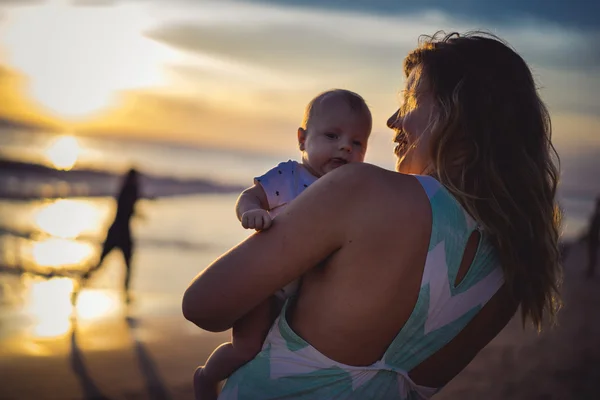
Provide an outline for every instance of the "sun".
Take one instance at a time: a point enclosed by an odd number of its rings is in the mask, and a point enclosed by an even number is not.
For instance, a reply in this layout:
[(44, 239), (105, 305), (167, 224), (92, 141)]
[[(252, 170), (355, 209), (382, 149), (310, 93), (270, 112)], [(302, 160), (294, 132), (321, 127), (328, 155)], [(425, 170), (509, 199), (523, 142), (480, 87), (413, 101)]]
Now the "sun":
[(44, 152), (46, 156), (54, 168), (62, 170), (71, 170), (76, 163), (82, 150), (76, 137), (68, 135), (57, 137)]
[(87, 119), (118, 106), (119, 93), (130, 90), (162, 87), (166, 86), (165, 68), (178, 58), (179, 53), (144, 36), (151, 21), (139, 4), (118, 4), (114, 6), (96, 6), (76, 7), (65, 1), (55, 1), (38, 5), (11, 10), (7, 15), (4, 29), (0, 33), (0, 45), (5, 50), (7, 63), (26, 76), (28, 95), (41, 106), (56, 115), (73, 121)]

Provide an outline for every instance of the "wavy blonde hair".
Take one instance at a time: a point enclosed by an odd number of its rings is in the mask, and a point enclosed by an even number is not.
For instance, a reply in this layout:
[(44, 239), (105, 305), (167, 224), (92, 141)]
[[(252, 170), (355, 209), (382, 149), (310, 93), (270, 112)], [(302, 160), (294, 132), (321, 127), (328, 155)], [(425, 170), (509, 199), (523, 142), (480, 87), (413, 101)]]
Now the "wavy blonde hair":
[(418, 67), (435, 99), (436, 117), (433, 123), (430, 153), (433, 164), (433, 173), (483, 227), (486, 234), (498, 251), (507, 285), (515, 300), (520, 304), (523, 325), (529, 319), (539, 331), (546, 316), (553, 322), (561, 303), (559, 290), (562, 280), (562, 270), (559, 254), (559, 233), (561, 213), (555, 199), (559, 175), (559, 158), (551, 142), (551, 123), (548, 111), (538, 94), (531, 72), (524, 60), (503, 41), (492, 35), (480, 32), (443, 34), (439, 32), (433, 36), (422, 36), (420, 45), (407, 56), (404, 62), (404, 72), (407, 77)]

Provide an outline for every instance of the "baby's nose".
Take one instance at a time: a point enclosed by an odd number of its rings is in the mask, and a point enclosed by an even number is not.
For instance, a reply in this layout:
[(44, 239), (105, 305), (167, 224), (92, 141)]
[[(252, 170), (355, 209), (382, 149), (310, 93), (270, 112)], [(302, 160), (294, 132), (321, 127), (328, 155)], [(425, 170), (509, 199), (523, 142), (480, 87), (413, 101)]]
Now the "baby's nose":
[(352, 144), (346, 141), (342, 141), (340, 145), (340, 150), (341, 150), (349, 152), (352, 150)]

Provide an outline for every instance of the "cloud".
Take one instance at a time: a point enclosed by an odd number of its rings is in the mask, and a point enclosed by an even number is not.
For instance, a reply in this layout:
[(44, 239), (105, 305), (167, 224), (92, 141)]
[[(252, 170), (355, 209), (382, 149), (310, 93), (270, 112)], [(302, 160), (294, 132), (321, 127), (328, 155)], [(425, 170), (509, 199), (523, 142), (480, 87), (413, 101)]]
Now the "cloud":
[(170, 142), (190, 143), (221, 148), (236, 149), (258, 153), (281, 153), (281, 148), (295, 150), (297, 124), (290, 121), (274, 117), (266, 118), (252, 113), (236, 112), (199, 99), (191, 99), (170, 94), (135, 91), (121, 93), (119, 104), (105, 114), (76, 128), (80, 132), (90, 131), (116, 135), (139, 136), (144, 138), (163, 139), (168, 136)]
[(3, 6), (24, 5), (39, 4), (46, 2), (44, 1), (46, 0), (0, 0), (0, 8)]
[(597, 66), (600, 60), (600, 49), (597, 45), (600, 36), (599, 31), (569, 28), (535, 19), (514, 18), (509, 22), (483, 24), (479, 21), (463, 16), (459, 18), (446, 13), (434, 11), (423, 11), (410, 15), (397, 15), (387, 16), (354, 12), (285, 7), (270, 7), (263, 5), (227, 2), (217, 4), (187, 5), (188, 13), (175, 18), (158, 29), (148, 32), (149, 37), (191, 51), (217, 53), (244, 60), (251, 60), (292, 69), (303, 69), (309, 65), (317, 67), (325, 74), (335, 68), (339, 73), (339, 65), (345, 63), (360, 63), (361, 59), (373, 66), (390, 66), (416, 45), (418, 36), (422, 34), (432, 34), (439, 30), (462, 32), (480, 28), (488, 29), (506, 39), (532, 63), (547, 66), (584, 69)]
[(497, 31), (502, 32), (503, 38), (513, 45), (521, 55), (525, 55), (530, 63), (548, 68), (567, 68), (582, 71), (593, 69), (597, 69), (600, 64), (600, 48), (597, 44), (600, 40), (600, 30), (584, 30), (577, 28), (569, 28), (553, 23), (545, 23), (531, 19), (515, 19), (509, 24), (499, 27)]
[(325, 9), (336, 11), (353, 11), (388, 15), (393, 14), (398, 15), (417, 14), (425, 10), (436, 10), (452, 16), (461, 18), (467, 16), (471, 19), (488, 23), (504, 23), (515, 18), (530, 17), (549, 22), (554, 22), (577, 28), (600, 28), (600, 23), (597, 17), (600, 13), (600, 3), (587, 0), (560, 1), (556, 0), (514, 0), (492, 1), (470, 0), (457, 0), (450, 2), (446, 0), (423, 0), (419, 1), (397, 0), (343, 0), (249, 0), (248, 2), (281, 6), (283, 5)]
[(600, 68), (592, 69), (584, 72), (567, 68), (562, 68), (534, 67), (533, 72), (539, 87), (540, 92), (548, 107), (551, 113), (573, 113), (591, 116), (600, 116), (600, 101), (597, 94), (600, 93)]
[(93, 7), (102, 6), (112, 6), (116, 5), (119, 1), (120, 0), (71, 0), (71, 4), (75, 6), (95, 6)]
[(162, 0), (70, 0), (70, 4), (74, 6), (89, 7), (106, 7), (115, 6), (123, 4), (134, 4), (136, 3), (140, 5), (149, 4), (154, 3), (159, 4), (166, 1)]
[[(245, 3), (212, 3), (191, 4), (166, 11), (162, 25), (145, 33), (148, 37), (199, 57), (209, 57), (222, 63), (210, 71), (205, 67), (190, 66), (172, 69), (175, 74), (184, 75), (190, 85), (209, 88), (220, 85), (235, 97), (262, 98), (262, 92), (268, 92), (265, 98), (274, 97), (286, 104), (302, 107), (300, 102), (280, 100), (294, 97), (309, 98), (310, 94), (333, 87), (347, 87), (365, 95), (375, 110), (375, 118), (383, 119), (395, 104), (394, 96), (402, 81), (401, 67), (403, 57), (416, 46), (419, 35), (440, 30), (462, 32), (482, 27), (465, 18), (460, 19), (444, 13), (431, 11), (412, 15), (384, 15), (291, 7), (279, 7)], [(510, 24), (490, 26), (489, 30), (507, 40), (529, 63), (540, 86), (542, 95), (554, 112), (561, 109), (592, 114), (600, 113), (600, 104), (595, 98), (600, 88), (600, 52), (596, 33), (567, 28), (535, 20), (514, 19)], [(284, 108), (280, 103), (265, 109), (276, 113)]]
[(26, 78), (17, 72), (0, 64), (0, 118), (4, 117), (9, 120), (21, 121), (25, 124), (29, 123), (56, 128), (60, 125), (60, 122), (39, 112), (39, 107), (30, 99), (24, 95), (24, 88), (27, 84)]

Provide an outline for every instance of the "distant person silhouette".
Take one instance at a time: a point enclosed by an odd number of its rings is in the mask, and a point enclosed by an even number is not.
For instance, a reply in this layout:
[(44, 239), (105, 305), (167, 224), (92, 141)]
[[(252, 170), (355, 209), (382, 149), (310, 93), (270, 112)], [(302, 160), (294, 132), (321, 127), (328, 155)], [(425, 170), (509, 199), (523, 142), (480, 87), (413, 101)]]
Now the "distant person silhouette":
[(590, 221), (588, 233), (587, 237), (588, 241), (588, 259), (587, 276), (591, 278), (594, 274), (597, 261), (597, 255), (600, 236), (600, 196), (596, 200), (595, 209)]
[(105, 258), (112, 250), (116, 248), (120, 249), (124, 256), (126, 267), (124, 283), (124, 290), (127, 303), (131, 300), (129, 291), (132, 268), (131, 261), (134, 248), (131, 232), (130, 221), (135, 212), (135, 204), (139, 198), (139, 173), (136, 169), (132, 168), (128, 172), (124, 178), (117, 200), (117, 211), (113, 222), (108, 230), (98, 264), (86, 272), (82, 278), (83, 284), (90, 278), (92, 274), (100, 268)]

